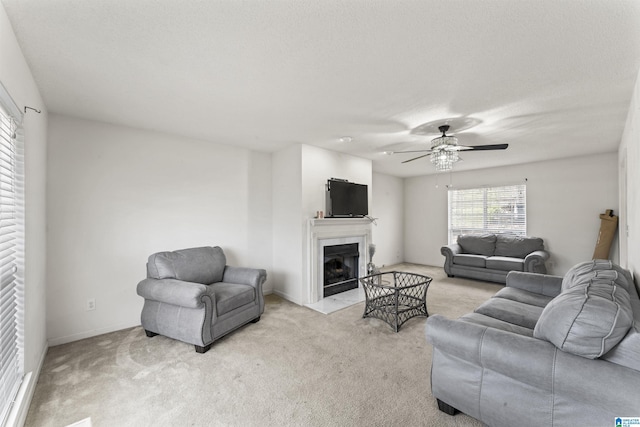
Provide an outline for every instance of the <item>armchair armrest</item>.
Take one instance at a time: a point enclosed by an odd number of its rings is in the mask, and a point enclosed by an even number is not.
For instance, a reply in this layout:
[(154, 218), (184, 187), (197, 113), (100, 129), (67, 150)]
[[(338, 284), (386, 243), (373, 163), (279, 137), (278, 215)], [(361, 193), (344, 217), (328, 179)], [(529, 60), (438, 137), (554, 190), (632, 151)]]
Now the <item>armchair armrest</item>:
[(543, 274), (524, 272), (510, 271), (506, 278), (506, 286), (516, 288), (535, 293), (551, 297), (554, 297), (560, 294), (563, 277)]
[(265, 282), (267, 274), (266, 270), (250, 268), (226, 266), (223, 275), (222, 282), (243, 284), (252, 286), (261, 292), (263, 283)]
[(189, 308), (200, 308), (204, 307), (206, 299), (210, 299), (213, 306), (215, 306), (215, 293), (209, 286), (197, 283), (183, 281), (175, 279), (153, 279), (147, 278), (139, 283), (137, 287), (137, 293), (144, 298), (168, 304)]
[(549, 259), (549, 253), (543, 250), (539, 250), (531, 253), (527, 255), (524, 259), (524, 271), (529, 272), (544, 274), (547, 272), (545, 264), (546, 260)]

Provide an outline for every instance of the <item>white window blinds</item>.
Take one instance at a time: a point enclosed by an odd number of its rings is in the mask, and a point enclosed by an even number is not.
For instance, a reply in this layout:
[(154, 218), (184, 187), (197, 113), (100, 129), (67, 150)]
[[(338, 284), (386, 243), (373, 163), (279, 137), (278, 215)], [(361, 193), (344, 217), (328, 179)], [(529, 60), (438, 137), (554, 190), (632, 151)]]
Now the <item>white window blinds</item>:
[(23, 291), (22, 272), (23, 256), (22, 221), (23, 180), (21, 136), (17, 121), (8, 111), (16, 112), (15, 104), (10, 108), (5, 108), (7, 97), (3, 87), (0, 101), (0, 425), (4, 424), (23, 377), (22, 297)]
[(453, 189), (448, 192), (449, 243), (456, 243), (458, 235), (463, 234), (507, 233), (519, 235), (526, 235), (526, 185), (516, 185), (467, 189)]

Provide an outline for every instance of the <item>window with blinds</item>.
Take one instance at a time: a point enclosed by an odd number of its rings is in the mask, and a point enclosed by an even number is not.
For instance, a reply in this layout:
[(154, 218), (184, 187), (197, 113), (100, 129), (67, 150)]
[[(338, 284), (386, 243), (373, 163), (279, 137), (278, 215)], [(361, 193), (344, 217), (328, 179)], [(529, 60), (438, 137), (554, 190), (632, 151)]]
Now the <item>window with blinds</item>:
[[(23, 378), (22, 299), (23, 290), (22, 281), (23, 242), (22, 233), (22, 199), (23, 191), (22, 148), (19, 143), (21, 137), (16, 118), (9, 113), (10, 109), (3, 106), (6, 102), (6, 94), (2, 93), (0, 101), (0, 426), (6, 420)], [(14, 103), (12, 110), (17, 110)]]
[(517, 185), (463, 189), (453, 189), (448, 191), (448, 221), (449, 243), (455, 243), (459, 234), (469, 234), (478, 235), (488, 233), (506, 233), (526, 236), (526, 184)]

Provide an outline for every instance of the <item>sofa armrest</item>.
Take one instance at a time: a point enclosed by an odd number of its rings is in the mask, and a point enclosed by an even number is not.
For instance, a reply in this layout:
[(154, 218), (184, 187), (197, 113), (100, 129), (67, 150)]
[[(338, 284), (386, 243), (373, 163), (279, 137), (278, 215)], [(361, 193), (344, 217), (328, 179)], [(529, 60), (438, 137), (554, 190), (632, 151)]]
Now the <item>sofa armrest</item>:
[(510, 271), (506, 278), (506, 286), (516, 288), (535, 293), (551, 297), (554, 297), (560, 294), (563, 277), (543, 274), (524, 272)]
[(441, 247), (441, 251), (442, 255), (446, 256), (450, 255), (451, 256), (456, 255), (460, 253), (462, 253), (462, 249), (460, 245), (456, 243), (448, 245), (446, 245)]
[(241, 284), (249, 285), (254, 287), (261, 293), (263, 284), (266, 280), (267, 275), (266, 270), (250, 268), (226, 266), (223, 275), (222, 282)]
[(554, 345), (546, 341), (464, 321), (448, 319), (439, 315), (432, 315), (427, 320), (426, 333), (427, 339), (435, 349), (483, 368), (489, 369), (524, 383), (533, 385), (542, 389), (551, 390), (551, 379), (555, 354), (557, 350)]
[(441, 254), (445, 256), (445, 260), (444, 267), (445, 273), (450, 277), (452, 276), (451, 267), (453, 264), (453, 257), (457, 254), (462, 253), (462, 249), (460, 245), (456, 243), (447, 245), (441, 247)]
[(215, 307), (215, 293), (209, 286), (197, 283), (183, 281), (175, 279), (155, 279), (147, 278), (139, 283), (137, 287), (137, 293), (143, 298), (186, 308), (204, 308), (206, 298), (210, 300)]
[(546, 260), (549, 259), (549, 253), (543, 250), (539, 250), (531, 253), (527, 255), (524, 259), (524, 271), (529, 272), (542, 274), (546, 274), (547, 270), (545, 264)]

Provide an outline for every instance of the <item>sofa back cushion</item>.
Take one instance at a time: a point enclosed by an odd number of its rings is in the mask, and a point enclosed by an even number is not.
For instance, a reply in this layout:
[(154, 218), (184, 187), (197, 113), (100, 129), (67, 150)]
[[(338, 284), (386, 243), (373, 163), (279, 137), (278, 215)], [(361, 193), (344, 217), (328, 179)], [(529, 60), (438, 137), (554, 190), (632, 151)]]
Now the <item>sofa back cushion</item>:
[(534, 337), (547, 340), (563, 351), (584, 357), (594, 359), (606, 353), (619, 343), (628, 332), (633, 323), (633, 314), (629, 294), (623, 287), (616, 285), (613, 281), (595, 277), (589, 280), (566, 289), (545, 307), (534, 329)]
[(599, 278), (612, 281), (617, 285), (622, 287), (628, 292), (631, 299), (639, 299), (638, 294), (630, 272), (608, 260), (593, 260), (580, 263), (571, 268), (565, 275), (563, 279), (561, 289), (564, 290), (589, 282), (592, 278)]
[(489, 256), (493, 256), (495, 252), (496, 238), (495, 234), (486, 234), (482, 235), (458, 235), (457, 242), (461, 247), (464, 253), (471, 254)]
[(204, 284), (210, 284), (222, 281), (223, 274), (226, 264), (226, 258), (221, 248), (217, 247), (205, 247), (185, 249), (169, 252), (161, 252), (151, 255), (148, 260), (147, 267), (147, 271), (148, 277), (156, 279), (164, 279), (168, 278)]
[(520, 258), (524, 258), (529, 254), (535, 251), (544, 249), (543, 239), (535, 237), (530, 237), (505, 234), (499, 234), (496, 236), (495, 253), (496, 256), (502, 256)]

